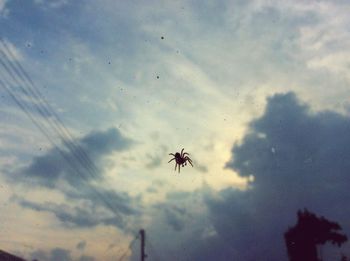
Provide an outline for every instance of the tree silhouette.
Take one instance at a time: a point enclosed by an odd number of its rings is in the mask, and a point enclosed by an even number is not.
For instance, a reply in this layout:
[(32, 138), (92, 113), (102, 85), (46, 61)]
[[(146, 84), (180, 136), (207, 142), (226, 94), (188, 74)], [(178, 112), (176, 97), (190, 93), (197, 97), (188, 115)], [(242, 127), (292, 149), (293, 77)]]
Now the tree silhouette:
[(290, 261), (320, 261), (317, 254), (317, 245), (322, 245), (329, 242), (340, 247), (343, 243), (347, 241), (347, 236), (336, 232), (342, 229), (339, 224), (328, 220), (323, 217), (318, 217), (304, 208), (304, 212), (299, 210), (297, 214), (298, 218), (297, 224), (293, 227), (287, 230), (284, 235)]
[(345, 256), (343, 253), (342, 256), (340, 260), (341, 261), (348, 261), (350, 260), (346, 257), (348, 256)]

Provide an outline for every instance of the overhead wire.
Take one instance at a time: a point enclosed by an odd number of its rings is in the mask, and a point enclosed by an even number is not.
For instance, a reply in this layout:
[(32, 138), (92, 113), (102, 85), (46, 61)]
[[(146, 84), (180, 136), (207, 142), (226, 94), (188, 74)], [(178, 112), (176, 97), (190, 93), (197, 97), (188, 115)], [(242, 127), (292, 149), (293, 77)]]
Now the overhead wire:
[[(43, 108), (34, 103), (36, 102), (32, 100), (35, 98), (23, 87), (21, 82), (17, 79), (13, 72), (9, 67), (10, 65), (12, 67), (11, 61), (7, 60), (7, 64), (2, 60), (0, 58), (0, 63), (16, 84), (22, 93), (27, 99), (31, 99), (32, 105), (35, 109), (39, 115), (41, 115), (44, 120), (44, 122), (48, 123), (52, 128), (53, 126), (50, 121), (47, 120), (48, 117), (47, 112), (44, 112)], [(0, 48), (0, 54), (7, 59), (6, 55)]]
[[(67, 155), (59, 147), (53, 140), (39, 122), (36, 121), (25, 106), (20, 102), (12, 92), (10, 88), (0, 79), (0, 84), (11, 97), (20, 108), (29, 118), (32, 122), (44, 135), (49, 141), (53, 147), (57, 150), (64, 160), (66, 160), (70, 168), (74, 171), (81, 177), (83, 177), (79, 170)], [(90, 186), (92, 193), (101, 198), (103, 203), (105, 203), (108, 208), (116, 215), (120, 217), (118, 212), (115, 211), (113, 207), (103, 196), (103, 195), (96, 190), (91, 188)]]
[[(91, 160), (89, 160), (86, 152), (79, 146), (74, 143), (72, 136), (61, 120), (49, 104), (42, 98), (39, 90), (35, 86), (29, 75), (25, 71), (23, 67), (12, 52), (3, 39), (0, 38), (2, 45), (9, 54), (8, 56), (0, 47), (0, 54), (6, 61), (0, 58), (0, 63), (10, 77), (17, 85), (20, 90), (25, 97), (32, 100), (32, 105), (47, 124), (54, 130), (73, 157), (75, 157), (80, 164), (87, 169), (89, 174), (96, 177), (97, 173), (97, 169)], [(9, 84), (2, 81), (0, 84), (20, 108), (29, 118), (32, 122), (49, 141), (53, 147), (57, 149), (62, 158), (68, 163), (72, 170), (78, 174), (81, 178), (86, 180), (86, 175), (82, 174), (79, 168), (66, 153), (61, 150), (51, 137), (46, 127), (39, 121), (34, 118), (28, 105), (23, 103), (19, 100), (11, 89), (11, 84)], [(106, 196), (90, 186), (88, 187), (99, 197), (100, 197), (103, 203), (115, 214), (120, 217)], [(57, 121), (55, 122), (50, 115), (55, 115)], [(53, 125), (48, 119), (48, 118), (52, 120), (56, 126)], [(28, 91), (23, 87), (23, 86), (27, 87)], [(62, 130), (63, 128), (65, 131), (65, 135)], [(41, 101), (44, 105), (40, 104)], [(3, 77), (4, 79), (9, 77)]]
[[(75, 143), (72, 135), (66, 127), (63, 122), (51, 106), (42, 96), (40, 92), (29, 75), (24, 69), (4, 40), (0, 38), (0, 41), (7, 52), (0, 49), (0, 52), (5, 59), (9, 67), (1, 60), (1, 63), (5, 69), (15, 82), (21, 86), (21, 82), (17, 79), (19, 78), (24, 85), (25, 83), (29, 93), (23, 88), (20, 90), (29, 98), (36, 99), (39, 103), (35, 106), (37, 111), (43, 118), (56, 132), (60, 138), (62, 143), (67, 147), (74, 152), (73, 155), (82, 163), (84, 163), (84, 167), (89, 169), (92, 173), (96, 175), (97, 169), (85, 151), (80, 146)], [(18, 78), (17, 78), (13, 75), (16, 74)], [(52, 118), (55, 117), (55, 120)]]
[(126, 256), (129, 251), (133, 245), (139, 237), (139, 235), (136, 235), (132, 241), (130, 242), (128, 246), (124, 252), (120, 257), (118, 260), (118, 261), (122, 261)]

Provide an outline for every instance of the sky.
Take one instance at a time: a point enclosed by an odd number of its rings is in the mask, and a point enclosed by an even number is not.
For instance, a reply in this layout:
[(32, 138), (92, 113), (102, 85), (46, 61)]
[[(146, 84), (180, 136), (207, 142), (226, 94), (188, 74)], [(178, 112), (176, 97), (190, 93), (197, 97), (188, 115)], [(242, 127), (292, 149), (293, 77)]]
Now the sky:
[[(350, 30), (350, 3), (345, 0), (287, 0), (177, 1), (53, 0), (0, 0), (0, 248), (27, 259), (80, 261), (103, 260), (139, 260), (139, 229), (144, 228), (146, 232), (146, 250), (150, 260), (288, 260), (283, 233), (297, 222), (297, 210), (305, 208), (340, 224), (344, 233), (350, 236), (349, 186), (350, 182)], [(350, 246), (347, 242), (340, 248), (327, 245), (319, 249), (326, 261), (338, 259), (342, 253), (350, 256)], [(194, 166), (187, 165), (178, 173), (169, 153), (180, 152), (182, 148), (189, 153)]]

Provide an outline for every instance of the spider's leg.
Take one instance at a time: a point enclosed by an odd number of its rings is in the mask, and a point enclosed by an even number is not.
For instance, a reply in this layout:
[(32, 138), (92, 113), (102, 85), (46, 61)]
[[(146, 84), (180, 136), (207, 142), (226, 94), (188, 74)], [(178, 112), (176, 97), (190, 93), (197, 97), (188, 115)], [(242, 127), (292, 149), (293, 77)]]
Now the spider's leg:
[(184, 147), (181, 151), (180, 155), (181, 155), (182, 158), (183, 156)]
[(176, 159), (174, 158), (169, 161), (168, 162), (169, 164), (172, 160)]
[(175, 172), (177, 167), (177, 162), (175, 165)]
[(192, 160), (187, 156), (186, 155), (186, 159), (191, 165), (193, 168)]
[(189, 153), (185, 152), (184, 152), (182, 156), (189, 155), (191, 155)]
[(178, 169), (178, 173), (180, 173), (180, 169), (181, 165), (179, 163)]
[(175, 157), (176, 156), (172, 153), (168, 154), (171, 155)]

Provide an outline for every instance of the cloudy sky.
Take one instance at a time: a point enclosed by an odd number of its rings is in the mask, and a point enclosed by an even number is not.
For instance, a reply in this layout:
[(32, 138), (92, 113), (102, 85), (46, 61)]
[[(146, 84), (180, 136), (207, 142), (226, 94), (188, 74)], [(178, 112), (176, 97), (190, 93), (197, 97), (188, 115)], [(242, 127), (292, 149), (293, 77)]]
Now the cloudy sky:
[[(139, 239), (134, 240), (140, 228), (147, 230), (146, 250), (151, 260), (288, 260), (282, 234), (296, 222), (296, 211), (304, 208), (338, 222), (350, 237), (350, 211), (347, 206), (350, 199), (350, 30), (350, 3), (345, 0), (287, 0), (177, 1), (53, 0), (0, 0), (0, 248), (28, 259), (81, 261), (96, 260), (139, 260)], [(180, 174), (176, 172), (168, 154), (182, 150), (189, 152), (195, 166), (182, 167)], [(350, 256), (350, 245), (346, 244), (341, 248), (326, 246), (319, 250), (326, 259), (333, 260), (343, 253)]]

